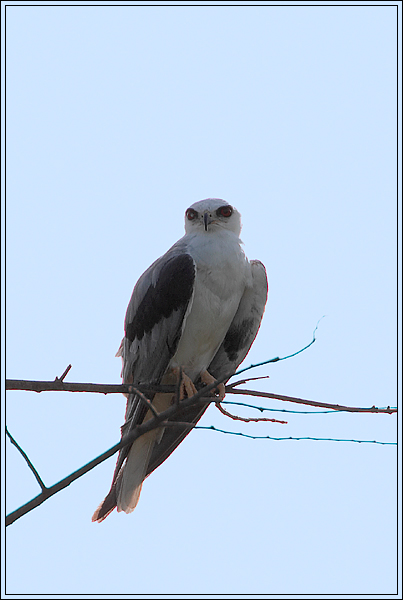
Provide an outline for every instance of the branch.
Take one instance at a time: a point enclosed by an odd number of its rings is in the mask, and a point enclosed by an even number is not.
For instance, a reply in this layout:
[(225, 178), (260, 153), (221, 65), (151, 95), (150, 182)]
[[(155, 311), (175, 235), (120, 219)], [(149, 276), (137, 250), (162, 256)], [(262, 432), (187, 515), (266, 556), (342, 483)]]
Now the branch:
[[(174, 393), (176, 390), (176, 386), (161, 385), (157, 386), (139, 386), (135, 387), (130, 384), (104, 384), (82, 383), (67, 383), (58, 379), (54, 381), (42, 381), (16, 380), (6, 379), (6, 390), (15, 390), (34, 391), (39, 393), (43, 391), (62, 391), (110, 394), (118, 394), (157, 392)], [(397, 408), (392, 407), (380, 408), (374, 406), (365, 408), (359, 407), (354, 407), (309, 400), (277, 394), (246, 389), (235, 389), (235, 387), (248, 381), (259, 378), (252, 378), (250, 379), (237, 381), (225, 386), (226, 394), (236, 394), (256, 396), (318, 407), (326, 408), (338, 411), (369, 413), (377, 413), (392, 414), (397, 412)], [(229, 376), (227, 375), (219, 381), (224, 381)]]
[[(161, 426), (166, 427), (173, 426), (194, 428), (196, 424), (184, 422), (175, 422), (166, 420), (175, 416), (179, 410), (201, 403), (219, 403), (216, 397), (206, 397), (206, 394), (213, 390), (220, 382), (220, 379), (205, 387), (192, 397), (181, 401), (144, 423), (138, 426), (123, 440), (93, 460), (52, 486), (47, 488), (25, 453), (10, 434), (8, 434), (12, 442), (22, 454), (33, 472), (42, 490), (41, 494), (11, 513), (6, 518), (6, 525), (12, 524), (16, 520), (41, 504), (49, 498), (89, 471), (109, 458), (126, 445), (130, 444), (143, 434), (153, 429)], [(359, 412), (377, 412), (390, 413), (397, 411), (393, 408), (357, 408), (334, 405), (285, 396), (249, 390), (236, 390), (231, 386), (227, 386), (227, 393), (244, 394), (272, 398), (285, 401), (329, 408), (340, 411)], [(101, 387), (126, 388), (128, 392), (132, 386), (107, 386), (101, 385)], [(231, 432), (235, 435), (241, 435), (255, 439), (257, 437)], [(204, 427), (196, 426), (197, 428), (218, 430), (213, 427)], [(263, 436), (272, 439), (298, 439), (296, 438), (270, 438), (270, 436)], [(225, 415), (235, 417), (223, 409)], [(100, 387), (96, 384), (91, 384), (93, 388)], [(243, 419), (239, 417), (238, 420), (256, 420), (254, 419)], [(40, 384), (48, 382), (32, 382)], [(87, 391), (82, 389), (74, 391)], [(262, 407), (254, 407), (260, 410)], [(91, 391), (100, 391), (94, 389)], [(221, 379), (225, 380), (226, 376)]]
[[(211, 392), (221, 383), (230, 379), (235, 373), (227, 373), (210, 384), (202, 388), (192, 397), (179, 401), (179, 389), (181, 381), (175, 386), (139, 386), (135, 387), (129, 384), (120, 385), (83, 383), (65, 383), (64, 379), (71, 368), (70, 364), (60, 378), (56, 377), (54, 381), (6, 380), (6, 390), (22, 390), (39, 392), (46, 391), (62, 391), (100, 393), (106, 394), (115, 393), (124, 394), (137, 393), (153, 414), (153, 418), (139, 425), (117, 444), (102, 454), (51, 487), (46, 487), (35, 468), (25, 453), (11, 435), (7, 432), (10, 439), (22, 455), (35, 476), (42, 490), (40, 494), (27, 503), (11, 513), (6, 518), (6, 525), (10, 524), (33, 509), (80, 477), (147, 432), (158, 427), (180, 427), (195, 428), (195, 423), (168, 421), (182, 409), (201, 403), (205, 404), (215, 402), (218, 408), (227, 416), (235, 420), (247, 421), (268, 421), (286, 423), (272, 419), (249, 419), (235, 416), (222, 408), (216, 396), (205, 396)], [(384, 408), (358, 408), (313, 401), (281, 395), (242, 389), (234, 389), (239, 385), (258, 378), (250, 378), (241, 380), (226, 386), (226, 393), (250, 395), (327, 408), (337, 411), (383, 413), (394, 413), (398, 410), (390, 407)], [(148, 392), (158, 392), (175, 393), (176, 400), (174, 404), (162, 413), (158, 413), (144, 394)], [(259, 366), (293, 357), (310, 347), (315, 341), (315, 334), (318, 327), (319, 321), (313, 333), (313, 340), (302, 349), (285, 357), (277, 357), (237, 371), (236, 375)], [(249, 437), (257, 437), (233, 432), (222, 432)], [(273, 439), (299, 439), (297, 438), (269, 438)], [(263, 411), (262, 407), (253, 407)], [(206, 428), (197, 426), (200, 430)], [(215, 429), (213, 426), (206, 429)]]
[[(44, 486), (41, 493), (25, 504), (6, 516), (6, 527), (41, 504), (49, 498), (69, 485), (74, 481), (82, 476), (109, 458), (126, 445), (130, 444), (143, 434), (157, 427), (162, 426), (167, 427), (172, 426), (187, 427), (192, 428), (196, 425), (192, 423), (165, 421), (160, 418), (165, 413), (160, 413), (160, 417), (148, 421), (143, 425), (137, 426), (125, 440), (120, 442), (102, 454), (71, 474), (52, 486), (48, 487)], [(23, 452), (18, 445), (19, 451)]]
[[(30, 501), (13, 512), (6, 516), (6, 526), (10, 525), (16, 520), (29, 512), (41, 504), (49, 498), (92, 469), (96, 466), (109, 458), (123, 447), (134, 442), (138, 437), (151, 430), (161, 426), (186, 427), (193, 428), (196, 424), (179, 422), (168, 421), (168, 419), (174, 417), (178, 412), (184, 408), (190, 407), (199, 403), (209, 403), (214, 402), (218, 399), (214, 396), (205, 397), (206, 395), (214, 390), (218, 384), (224, 381), (228, 378), (228, 373), (212, 383), (204, 387), (193, 396), (189, 398), (182, 400), (179, 404), (175, 404), (151, 419), (139, 425), (122, 440), (117, 444), (102, 454), (51, 487), (44, 486), (41, 493)], [(23, 452), (20, 447), (16, 444), (19, 450)]]
[[(61, 391), (99, 393), (108, 394), (113, 393), (126, 394), (130, 393), (132, 386), (128, 384), (104, 384), (82, 383), (71, 383), (65, 382), (57, 378), (53, 381), (39, 381), (6, 379), (6, 390), (15, 390), (34, 391), (38, 393), (45, 391)], [(138, 389), (143, 392), (148, 390), (140, 386)]]
[(312, 406), (326, 408), (338, 411), (365, 413), (378, 413), (391, 414), (397, 412), (397, 408), (392, 407), (380, 408), (373, 406), (368, 408), (358, 407), (353, 407), (335, 404), (331, 404), (322, 402), (303, 399), (271, 393), (245, 389), (236, 389), (232, 386), (226, 386), (226, 393), (231, 394), (238, 394), (262, 397)]

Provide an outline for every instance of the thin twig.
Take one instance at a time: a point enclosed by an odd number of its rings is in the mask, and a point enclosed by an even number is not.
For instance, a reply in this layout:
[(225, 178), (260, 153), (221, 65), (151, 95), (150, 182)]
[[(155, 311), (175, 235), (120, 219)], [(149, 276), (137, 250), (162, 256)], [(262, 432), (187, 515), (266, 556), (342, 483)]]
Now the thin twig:
[(56, 381), (63, 381), (67, 375), (70, 370), (71, 370), (72, 366), (70, 363), (67, 368), (65, 370), (60, 378), (56, 377), (55, 380)]
[(254, 381), (258, 380), (267, 379), (271, 377), (267, 375), (265, 376), (263, 376), (238, 380), (226, 386), (226, 388), (227, 392), (229, 388), (233, 388), (242, 384), (244, 384), (250, 381)]
[(277, 357), (254, 364), (251, 365), (238, 370), (233, 374), (238, 375), (249, 370), (257, 367), (266, 365), (268, 364), (277, 362), (291, 358), (303, 352), (308, 349), (311, 345), (315, 343), (316, 339), (316, 332), (319, 326), (320, 321), (326, 316), (324, 314), (318, 321), (313, 333), (312, 341), (301, 349), (291, 354), (287, 355), (283, 357)]
[(47, 488), (41, 478), (39, 474), (30, 460), (27, 455), (13, 437), (10, 433), (6, 426), (6, 433), (8, 436), (11, 442), (17, 449), (18, 450), (25, 460), (29, 468), (30, 468), (42, 490), (44, 492)]
[(134, 393), (138, 395), (139, 397), (143, 402), (148, 407), (155, 417), (158, 417), (158, 413), (157, 411), (150, 400), (140, 391), (136, 388), (134, 386), (130, 385), (130, 393)]
[(215, 405), (220, 411), (223, 414), (228, 417), (229, 417), (234, 420), (237, 420), (245, 422), (262, 422), (262, 421), (278, 423), (282, 424), (286, 424), (289, 422), (275, 419), (260, 417), (262, 418), (247, 418), (234, 415), (223, 408), (220, 402), (216, 402)]
[(260, 439), (267, 439), (275, 441), (287, 441), (291, 440), (300, 441), (322, 441), (345, 442), (349, 442), (361, 444), (374, 444), (388, 446), (397, 446), (397, 442), (383, 442), (375, 440), (358, 440), (354, 439), (332, 438), (299, 437), (291, 437), (293, 436), (285, 437), (259, 436), (238, 432), (222, 430), (214, 426), (202, 426), (196, 425), (195, 429), (206, 430), (210, 430), (236, 436), (239, 436), (255, 440)]

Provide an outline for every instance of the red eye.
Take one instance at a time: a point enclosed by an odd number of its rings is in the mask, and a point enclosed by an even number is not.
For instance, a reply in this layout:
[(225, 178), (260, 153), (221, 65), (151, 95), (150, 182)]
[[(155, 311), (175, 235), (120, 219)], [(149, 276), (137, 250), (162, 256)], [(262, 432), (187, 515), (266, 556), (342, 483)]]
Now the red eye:
[(195, 210), (191, 208), (190, 208), (186, 210), (186, 216), (188, 220), (193, 220), (198, 217), (198, 212)]
[(226, 217), (227, 218), (231, 216), (233, 212), (233, 210), (232, 206), (228, 205), (226, 205), (221, 207), (216, 211), (218, 216)]

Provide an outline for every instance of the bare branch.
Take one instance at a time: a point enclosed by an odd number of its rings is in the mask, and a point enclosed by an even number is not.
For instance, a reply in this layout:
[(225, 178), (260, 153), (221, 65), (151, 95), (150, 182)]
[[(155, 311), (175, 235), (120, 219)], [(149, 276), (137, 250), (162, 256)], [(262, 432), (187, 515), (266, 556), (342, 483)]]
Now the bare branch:
[(287, 396), (271, 393), (245, 389), (235, 389), (230, 386), (227, 386), (226, 393), (231, 394), (238, 394), (255, 396), (268, 398), (312, 406), (331, 409), (337, 411), (341, 411), (365, 413), (382, 413), (391, 414), (397, 412), (397, 408), (392, 408), (389, 406), (386, 408), (380, 408), (373, 406), (369, 408), (355, 407), (343, 406), (345, 405), (332, 404), (316, 401), (309, 400)]
[(179, 427), (187, 427), (192, 428), (196, 425), (192, 423), (167, 421), (184, 408), (192, 406), (199, 403), (210, 403), (216, 401), (216, 396), (205, 397), (205, 395), (213, 390), (221, 381), (218, 380), (213, 383), (208, 385), (198, 392), (192, 397), (181, 401), (178, 405), (173, 405), (153, 418), (135, 427), (135, 429), (117, 444), (102, 454), (71, 474), (52, 486), (48, 487), (41, 485), (42, 493), (37, 496), (27, 503), (6, 516), (6, 526), (11, 524), (16, 520), (29, 512), (41, 504), (49, 498), (89, 471), (109, 458), (126, 445), (131, 444), (139, 437), (145, 433), (160, 426)]
[[(128, 394), (132, 392), (133, 388), (132, 384), (102, 384), (65, 382), (58, 378), (54, 380), (50, 381), (16, 380), (12, 379), (6, 379), (6, 390), (33, 391), (39, 393), (45, 391), (63, 391), (89, 393), (116, 394)], [(176, 387), (171, 385), (145, 385), (141, 386), (136, 386), (136, 390), (144, 394), (149, 392), (174, 393)]]
[[(143, 434), (159, 426), (175, 426), (194, 427), (193, 423), (188, 423), (168, 421), (181, 409), (201, 403), (209, 403), (218, 401), (215, 396), (206, 396), (211, 392), (222, 382), (229, 378), (228, 374), (199, 390), (195, 395), (176, 404), (144, 423), (136, 427), (125, 439), (65, 478), (52, 486), (46, 487), (27, 456), (12, 437), (12, 441), (23, 455), (34, 474), (42, 490), (41, 494), (11, 513), (6, 518), (6, 525), (10, 524), (36, 507), (102, 462), (106, 460), (126, 445), (130, 444)], [(52, 382), (35, 382), (12, 380), (6, 380), (6, 389), (20, 389), (34, 391), (52, 390), (57, 391), (71, 391), (107, 393), (129, 393), (134, 390), (132, 385), (78, 384), (67, 384), (60, 380)], [(301, 399), (277, 394), (241, 389), (235, 389), (231, 386), (226, 386), (227, 393), (248, 395), (271, 398), (283, 401), (342, 411), (368, 413), (386, 413), (391, 414), (398, 411), (394, 408), (378, 408), (374, 406), (370, 408), (351, 407)], [(175, 391), (174, 386), (155, 386), (152, 391)], [(227, 416), (234, 417), (228, 412)]]
[[(6, 379), (6, 390), (15, 390), (34, 391), (38, 393), (45, 391), (61, 391), (99, 393), (107, 394), (114, 393), (120, 393), (125, 394), (130, 393), (130, 384), (104, 384), (82, 383), (73, 383), (65, 382), (59, 379), (52, 381), (13, 380), (11, 379)], [(141, 392), (147, 391), (141, 387), (140, 387)]]
[[(139, 386), (135, 388), (130, 384), (104, 384), (82, 383), (67, 383), (60, 380), (52, 381), (42, 381), (16, 380), (6, 379), (6, 390), (19, 390), (40, 392), (45, 391), (62, 391), (110, 394), (128, 394), (134, 389), (142, 393), (152, 392), (173, 393), (177, 390), (177, 386), (160, 385), (158, 386)], [(268, 398), (312, 406), (326, 408), (337, 411), (389, 414), (397, 413), (397, 409), (389, 406), (386, 408), (379, 408), (374, 406), (365, 408), (359, 407), (354, 407), (309, 400), (272, 393), (246, 389), (236, 389), (233, 387), (250, 380), (241, 380), (225, 386), (226, 394), (233, 394), (250, 395), (260, 397)], [(228, 377), (228, 375), (223, 378), (218, 382), (225, 381)], [(207, 388), (202, 388), (204, 393)]]
[[(56, 377), (54, 381), (36, 381), (6, 380), (6, 390), (22, 390), (39, 392), (46, 391), (62, 391), (100, 393), (107, 394), (115, 393), (122, 394), (137, 393), (153, 414), (153, 418), (137, 426), (120, 442), (102, 454), (51, 487), (46, 487), (26, 454), (8, 432), (11, 442), (17, 447), (35, 476), (42, 490), (41, 494), (11, 513), (6, 518), (6, 525), (10, 524), (33, 509), (108, 458), (125, 446), (132, 443), (143, 434), (157, 427), (185, 427), (192, 428), (196, 425), (192, 423), (169, 421), (182, 409), (201, 403), (208, 403), (215, 402), (221, 412), (232, 419), (248, 422), (269, 421), (283, 423), (287, 422), (264, 418), (244, 418), (233, 415), (221, 407), (216, 395), (209, 395), (221, 383), (228, 381), (233, 375), (237, 375), (255, 367), (290, 358), (309, 348), (315, 341), (315, 335), (319, 321), (313, 333), (313, 340), (306, 346), (297, 352), (281, 358), (277, 357), (245, 368), (233, 373), (227, 373), (210, 384), (202, 388), (191, 397), (184, 400), (179, 400), (182, 372), (176, 386), (139, 386), (135, 388), (130, 384), (119, 385), (83, 383), (65, 383), (64, 379), (71, 368), (70, 364), (60, 378)], [(367, 413), (397, 413), (397, 408), (378, 408), (374, 406), (370, 408), (351, 407), (308, 400), (276, 394), (236, 388), (238, 385), (261, 378), (251, 378), (241, 380), (226, 386), (226, 393), (249, 395), (268, 398), (340, 411)], [(158, 413), (144, 394), (150, 392), (175, 393), (176, 402), (163, 412)], [(239, 433), (231, 432), (235, 435), (242, 435), (253, 438), (258, 437)], [(292, 439), (308, 439), (306, 438), (288, 438)], [(207, 429), (216, 430), (213, 426)], [(285, 438), (269, 438), (273, 439), (287, 439)]]

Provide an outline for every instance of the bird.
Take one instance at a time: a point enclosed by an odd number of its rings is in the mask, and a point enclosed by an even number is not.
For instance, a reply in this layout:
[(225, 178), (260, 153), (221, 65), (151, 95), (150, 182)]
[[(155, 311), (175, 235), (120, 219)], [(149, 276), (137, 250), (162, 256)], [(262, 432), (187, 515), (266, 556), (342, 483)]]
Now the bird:
[[(137, 385), (176, 385), (179, 390), (179, 401), (196, 393), (198, 388), (224, 378), (224, 382), (217, 385), (215, 393), (221, 401), (225, 395), (225, 384), (235, 372), (248, 353), (260, 327), (268, 296), (268, 284), (265, 266), (258, 260), (247, 260), (240, 237), (242, 225), (240, 212), (233, 206), (220, 198), (208, 198), (192, 204), (185, 212), (185, 235), (143, 273), (135, 285), (125, 316), (123, 339), (116, 355), (122, 358), (122, 383)], [(137, 505), (144, 479), (167, 459), (202, 416), (208, 406), (208, 402), (181, 409), (170, 421), (181, 421), (181, 426), (159, 427), (145, 433), (120, 450), (110, 491), (93, 514), (92, 522), (102, 522), (116, 507), (118, 512), (131, 513)], [(138, 393), (127, 394), (125, 422), (121, 429), (122, 440), (140, 424), (154, 416)], [(158, 392), (148, 396), (156, 412), (164, 411), (174, 403), (176, 394)], [(183, 427), (184, 422), (192, 425)]]

